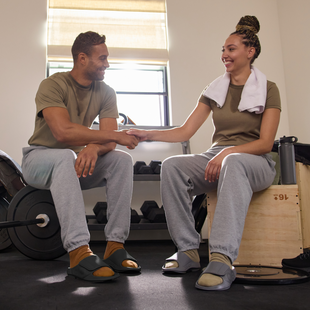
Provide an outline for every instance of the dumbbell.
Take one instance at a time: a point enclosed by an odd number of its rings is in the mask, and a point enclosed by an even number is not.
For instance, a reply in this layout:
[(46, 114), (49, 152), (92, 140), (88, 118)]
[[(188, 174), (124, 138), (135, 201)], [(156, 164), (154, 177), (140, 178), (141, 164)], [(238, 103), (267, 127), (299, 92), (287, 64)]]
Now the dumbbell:
[[(105, 202), (97, 202), (93, 209), (93, 211), (96, 216), (98, 223), (106, 224), (107, 222), (107, 203)], [(139, 223), (141, 219), (139, 215), (136, 210), (131, 209), (131, 223)]]
[(134, 174), (153, 174), (153, 172), (152, 168), (143, 161), (137, 161), (134, 166)]
[(140, 209), (144, 217), (150, 221), (152, 223), (164, 223), (166, 222), (165, 213), (163, 207), (159, 208), (158, 203), (157, 205), (156, 201), (150, 201), (152, 200), (148, 201), (144, 201)]
[(152, 160), (148, 165), (143, 161), (137, 161), (134, 166), (134, 174), (158, 174), (160, 173), (161, 165), (161, 161), (156, 160)]
[(158, 160), (152, 160), (149, 164), (149, 165), (152, 169), (154, 174), (160, 174), (161, 166), (162, 162)]
[(131, 210), (131, 223), (139, 223), (141, 219), (141, 218), (136, 210), (132, 209)]
[(106, 224), (107, 222), (107, 202), (97, 202), (93, 209), (94, 214), (96, 215), (96, 218), (99, 224), (100, 223)]

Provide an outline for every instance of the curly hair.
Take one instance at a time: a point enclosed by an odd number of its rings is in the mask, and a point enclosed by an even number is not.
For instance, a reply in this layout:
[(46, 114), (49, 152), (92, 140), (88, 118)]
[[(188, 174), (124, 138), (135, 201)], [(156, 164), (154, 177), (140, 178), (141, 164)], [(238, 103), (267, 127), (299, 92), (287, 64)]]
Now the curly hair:
[(88, 56), (90, 56), (92, 52), (92, 46), (97, 45), (105, 43), (106, 39), (106, 38), (103, 34), (102, 36), (95, 32), (89, 31), (84, 33), (80, 33), (76, 38), (72, 46), (71, 51), (73, 58), (74, 63), (76, 62), (77, 58), (80, 53), (84, 53)]
[(254, 61), (259, 55), (261, 51), (261, 47), (259, 39), (257, 35), (260, 29), (260, 25), (258, 20), (255, 16), (251, 16), (247, 15), (241, 18), (236, 26), (236, 31), (230, 34), (233, 35), (235, 34), (238, 35), (242, 38), (242, 43), (246, 45), (245, 46), (249, 47), (253, 47), (255, 48), (255, 52), (254, 56), (251, 60), (251, 65)]

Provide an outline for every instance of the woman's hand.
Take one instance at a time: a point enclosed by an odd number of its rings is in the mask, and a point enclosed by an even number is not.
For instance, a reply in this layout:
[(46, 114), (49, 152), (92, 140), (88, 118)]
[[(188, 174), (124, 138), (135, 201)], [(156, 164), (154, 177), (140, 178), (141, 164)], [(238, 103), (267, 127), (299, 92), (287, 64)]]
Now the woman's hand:
[(134, 129), (132, 128), (130, 129), (126, 132), (129, 135), (133, 135), (139, 139), (139, 142), (148, 140), (147, 133), (149, 132), (146, 130)]
[(225, 157), (231, 153), (230, 151), (230, 147), (224, 149), (211, 159), (207, 165), (205, 171), (205, 180), (210, 182), (214, 182), (218, 180), (220, 174), (222, 163)]

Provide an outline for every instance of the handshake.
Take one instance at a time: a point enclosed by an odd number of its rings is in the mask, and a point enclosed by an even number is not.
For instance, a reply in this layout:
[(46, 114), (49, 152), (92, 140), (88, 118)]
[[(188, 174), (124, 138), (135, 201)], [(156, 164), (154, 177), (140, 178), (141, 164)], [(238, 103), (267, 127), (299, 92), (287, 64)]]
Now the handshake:
[(132, 129), (127, 130), (115, 131), (116, 133), (116, 137), (115, 142), (121, 145), (125, 146), (129, 149), (133, 149), (137, 146), (139, 142), (143, 141), (148, 140), (148, 131), (146, 130)]

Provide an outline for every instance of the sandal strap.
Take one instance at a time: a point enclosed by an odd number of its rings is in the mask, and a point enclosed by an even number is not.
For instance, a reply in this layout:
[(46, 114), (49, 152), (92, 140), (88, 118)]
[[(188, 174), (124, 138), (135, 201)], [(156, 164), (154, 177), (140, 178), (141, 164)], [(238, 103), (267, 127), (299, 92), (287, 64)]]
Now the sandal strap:
[(231, 272), (231, 270), (229, 266), (223, 263), (219, 262), (212, 261), (214, 262), (210, 262), (206, 268), (204, 269), (203, 274), (207, 273), (220, 276), (222, 277), (226, 275), (228, 273), (226, 272)]
[(165, 272), (167, 272), (184, 273), (191, 269), (199, 269), (200, 267), (200, 262), (195, 262), (190, 259), (184, 252), (179, 251), (175, 253), (170, 257), (165, 260), (165, 264), (168, 262), (172, 261), (176, 261), (177, 262), (179, 266), (175, 268), (166, 268), (165, 265), (161, 268)]
[(91, 255), (91, 256), (84, 258), (79, 264), (72, 268), (68, 268), (67, 270), (67, 274), (75, 277), (80, 279), (92, 282), (103, 282), (117, 278), (120, 274), (116, 273), (114, 275), (107, 277), (98, 277), (93, 275), (93, 272), (103, 267), (107, 267), (110, 268), (110, 266), (108, 265), (96, 255)]
[(92, 255), (90, 256), (85, 258), (78, 264), (82, 267), (90, 271), (95, 271), (103, 267), (109, 267), (109, 265), (107, 264), (101, 259), (96, 255)]
[[(227, 265), (223, 263), (219, 262), (211, 261), (208, 265), (203, 271), (195, 285), (196, 288), (203, 290), (225, 290), (229, 289), (233, 281), (235, 280), (236, 276), (236, 270), (233, 266), (233, 270)], [(209, 287), (198, 284), (198, 282), (201, 276), (206, 273), (215, 275), (221, 277), (223, 281), (221, 284), (214, 286)]]

